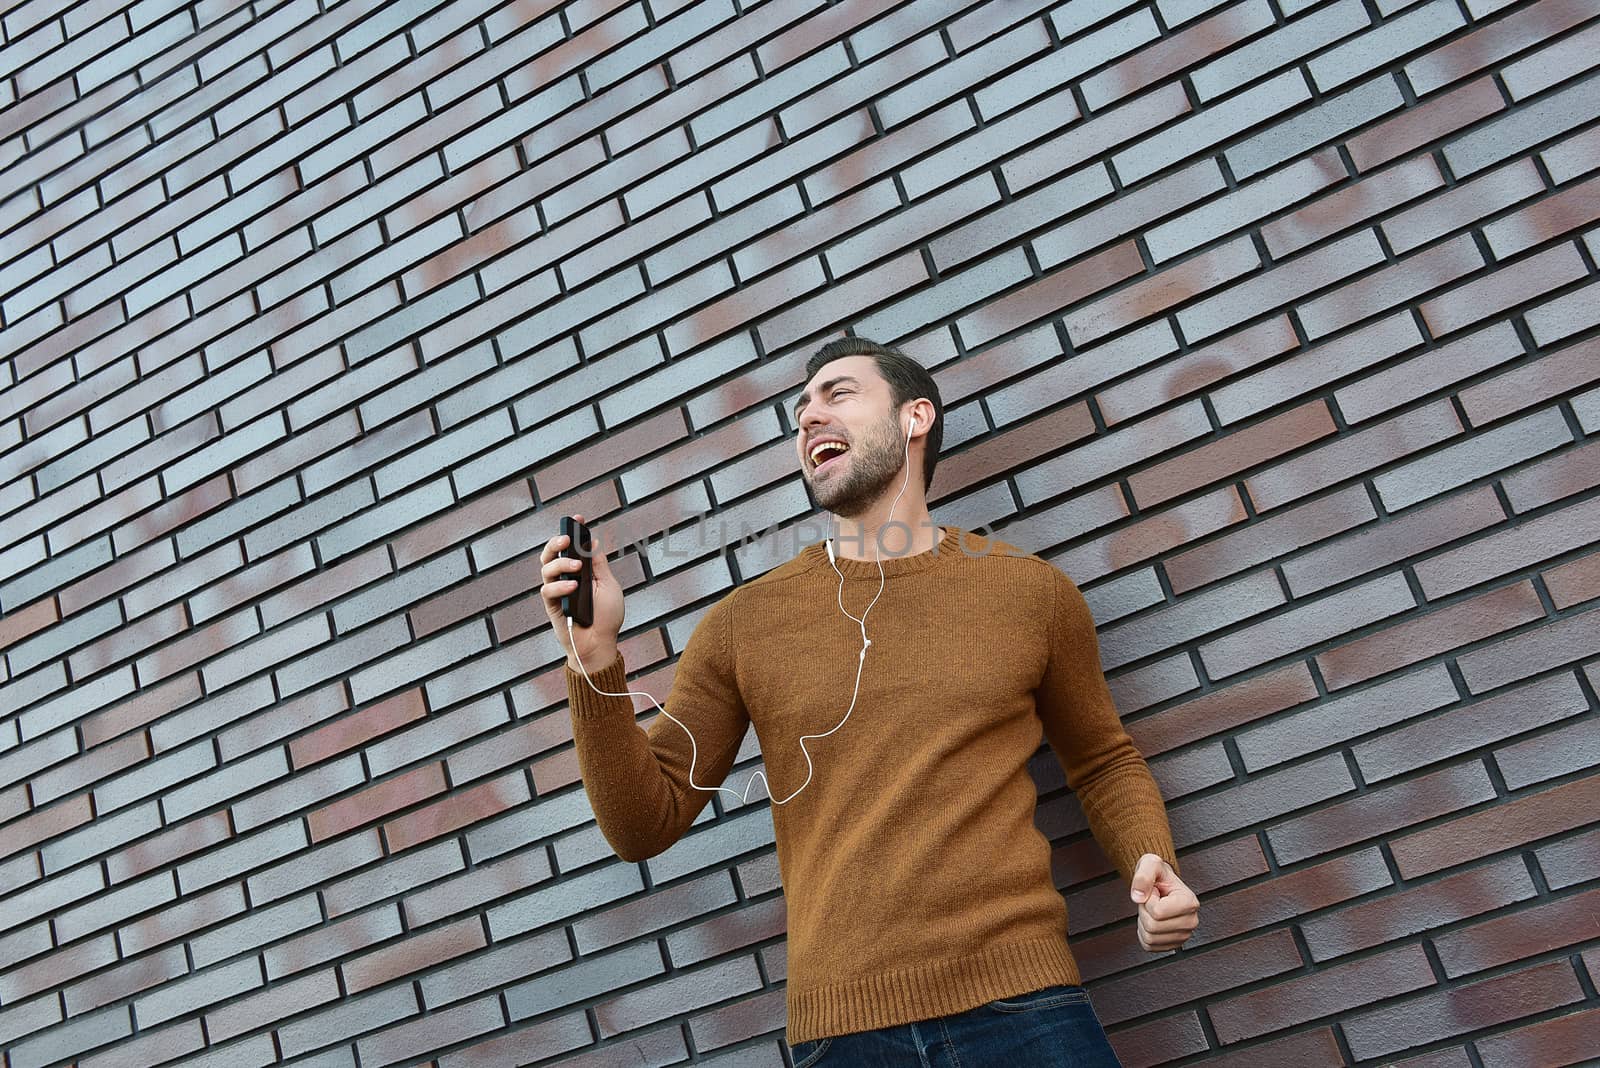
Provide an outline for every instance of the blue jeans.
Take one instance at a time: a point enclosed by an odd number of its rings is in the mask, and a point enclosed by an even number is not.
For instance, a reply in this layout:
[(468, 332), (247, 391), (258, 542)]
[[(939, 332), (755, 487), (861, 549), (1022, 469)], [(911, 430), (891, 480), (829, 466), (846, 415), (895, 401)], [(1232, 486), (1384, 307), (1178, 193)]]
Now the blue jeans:
[(967, 1011), (908, 1024), (805, 1041), (789, 1048), (796, 1068), (1023, 1068), (1122, 1068), (1082, 985), (1055, 985), (1023, 995), (991, 1001)]

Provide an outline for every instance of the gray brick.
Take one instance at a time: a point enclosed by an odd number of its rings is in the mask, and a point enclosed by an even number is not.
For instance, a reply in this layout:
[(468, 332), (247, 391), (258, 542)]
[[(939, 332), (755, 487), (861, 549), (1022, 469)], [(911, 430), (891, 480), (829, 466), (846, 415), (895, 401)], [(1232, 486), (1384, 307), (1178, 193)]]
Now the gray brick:
[(54, 997), (42, 997), (30, 999), (0, 1011), (0, 1042), (9, 1048), (13, 1046), (16, 1038), (44, 1029), (60, 1022), (63, 1018), (59, 999)]
[[(559, 15), (541, 13), (538, 8), (526, 8), (517, 12), (516, 24), (505, 35), (494, 40), (492, 49), (477, 53), (468, 61), (433, 78), (428, 85), (429, 102), (435, 112), (442, 111), (455, 102), (498, 78), (504, 78), (509, 82), (519, 82), (518, 74), (525, 64), (532, 65), (548, 76), (541, 81), (547, 85), (554, 81), (547, 56), (526, 64), (526, 57), (538, 56), (563, 40), (565, 33)], [(515, 99), (525, 94), (508, 85), (509, 97)], [(446, 52), (454, 60), (458, 53)], [(643, 26), (642, 13), (638, 25)], [(503, 18), (509, 24), (513, 18)]]
[(280, 904), (254, 909), (242, 918), (208, 930), (190, 939), (188, 943), (196, 971), (294, 933), (321, 925), (324, 921), (315, 894), (307, 894)]
[(348, 684), (357, 703), (365, 703), (393, 691), (400, 685), (416, 681), (465, 662), (490, 649), (491, 643), (487, 628), (481, 619), (457, 626), (428, 639), (414, 640), (402, 647), (393, 655), (380, 660), (375, 657), (371, 666), (351, 673)]
[(52, 1027), (37, 1036), (23, 1040), (9, 1047), (9, 1065), (13, 1068), (40, 1068), (70, 1059), (83, 1051), (127, 1037), (132, 1033), (130, 1006), (125, 1004), (72, 1018), (60, 1026)]
[[(940, 63), (927, 73), (891, 92), (879, 97), (876, 103), (880, 118), (886, 129), (895, 128), (939, 102), (969, 90), (973, 85), (986, 85), (994, 80), (997, 72), (1052, 47), (1049, 36), (1041, 20), (1030, 19), (976, 48)], [(1040, 71), (1033, 75), (1038, 87), (1065, 85), (1082, 71), (1060, 74)], [(1065, 48), (1049, 54), (1074, 62), (1080, 57)], [(1125, 49), (1139, 43), (1123, 34), (1117, 37), (1118, 46)], [(1109, 56), (1102, 50), (1094, 62), (1104, 62)], [(1144, 16), (1150, 24), (1148, 34), (1155, 29), (1153, 21)]]
[(511, 144), (527, 130), (536, 129), (583, 100), (582, 87), (576, 75), (570, 75), (510, 107), (496, 110), (492, 118), (445, 145), (444, 152), (447, 167), (453, 172), (459, 172), (475, 161), (506, 145)]
[[(731, 132), (766, 116), (775, 104), (799, 99), (778, 114), (786, 135), (793, 137), (821, 123), (827, 116), (815, 114), (819, 100), (847, 94), (847, 100), (840, 103), (838, 110), (859, 106), (862, 99), (870, 98), (870, 93), (854, 91), (866, 88), (865, 80), (853, 76), (833, 81), (850, 69), (849, 57), (842, 43), (836, 42), (779, 69), (757, 83), (694, 116), (689, 123), (696, 145), (707, 145)], [(814, 87), (826, 82), (830, 84), (814, 91)], [(741, 55), (735, 62), (749, 62)], [(834, 86), (849, 86), (840, 92)]]
[(592, 407), (585, 407), (521, 435), (483, 455), (458, 466), (451, 476), (459, 494), (468, 497), (490, 486), (499, 484), (515, 476), (515, 472), (524, 472), (572, 446), (599, 434), (599, 426)]
[(585, 72), (591, 93), (599, 93), (606, 87), (639, 69), (669, 54), (688, 42), (725, 22), (738, 17), (738, 12), (728, 0), (701, 0), (586, 65)]
[(1360, 0), (1337, 0), (1296, 19), (1266, 35), (1232, 50), (1191, 72), (1189, 77), (1201, 101), (1208, 101), (1281, 68), (1333, 42), (1370, 26), (1370, 21)]
[[(1139, 233), (1150, 219), (1209, 196), (1226, 187), (1215, 160), (1207, 158), (1132, 190), (1066, 225), (1059, 226), (1033, 239), (1033, 245), (1042, 268), (1049, 269), (1114, 240)], [(1239, 203), (1267, 195), (1251, 187), (1245, 187), (1250, 191), (1237, 193), (1229, 206), (1236, 213)], [(1228, 216), (1237, 228), (1243, 220), (1236, 214)], [(1207, 207), (1220, 201), (1210, 200)]]
[(1140, 141), (1116, 154), (1111, 161), (1123, 183), (1129, 185), (1190, 155), (1208, 151), (1216, 144), (1227, 140), (1239, 132), (1285, 112), (1311, 97), (1301, 72), (1292, 69), (1224, 100), (1213, 104), (1170, 127)]
[[(417, 888), (462, 871), (464, 866), (460, 845), (453, 839), (446, 839), (386, 858), (384, 863), (331, 884), (323, 892), (330, 915), (343, 915), (375, 903), (413, 892)], [(369, 833), (376, 839), (376, 831)]]
[(580, 789), (572, 789), (561, 793), (537, 799), (534, 805), (478, 823), (467, 831), (467, 847), (476, 865), (595, 820), (586, 792)]
[(261, 986), (263, 981), (259, 959), (253, 955), (234, 963), (200, 970), (183, 979), (167, 982), (134, 1002), (134, 1007), (143, 1028), (151, 1026)]
[(298, 693), (320, 683), (348, 673), (362, 664), (371, 662), (411, 642), (409, 629), (402, 618), (386, 620), (341, 638), (331, 644), (309, 652), (273, 673), (281, 692), (286, 696)]
[(1478, 478), (1570, 444), (1572, 438), (1563, 416), (1556, 408), (1544, 408), (1524, 417), (1469, 436), (1419, 458), (1386, 470), (1372, 478), (1372, 483), (1387, 509), (1395, 512)]
[(161, 473), (164, 488), (167, 495), (174, 495), (202, 481), (210, 476), (229, 469), (245, 458), (268, 447), (286, 436), (288, 432), (281, 412), (275, 411), (250, 424), (227, 434), (193, 453), (168, 465)]
[[(575, 403), (583, 403), (615, 384), (665, 359), (658, 344), (649, 338), (601, 360), (571, 369), (580, 362), (574, 342), (570, 338), (557, 342), (534, 356), (510, 362), (487, 380), (493, 383), (490, 393), (503, 402), (505, 397), (526, 393), (512, 405), (518, 424), (525, 427), (535, 426)], [(447, 423), (458, 419), (462, 413), (453, 407), (441, 412), (441, 418)], [(553, 379), (559, 383), (553, 387), (525, 391)]]
[(122, 611), (117, 602), (112, 600), (89, 609), (76, 612), (31, 638), (11, 646), (5, 653), (11, 673), (21, 674), (49, 660), (53, 660), (94, 639), (122, 626)]
[[(8, 79), (14, 73), (34, 63), (47, 53), (66, 43), (66, 35), (58, 20), (51, 18), (28, 30), (8, 19), (6, 27), (6, 48), (0, 55), (0, 76)], [(44, 5), (39, 5), (39, 17), (45, 20), (47, 9)]]
[(1086, 72), (1134, 51), (1163, 34), (1148, 8), (1139, 8), (1105, 27), (1065, 43), (1020, 69), (982, 83), (972, 97), (986, 120), (992, 120), (1038, 96), (1074, 82)]
[(1463, 178), (1525, 151), (1540, 142), (1552, 139), (1600, 116), (1600, 92), (1596, 92), (1592, 77), (1542, 97), (1486, 124), (1477, 126), (1444, 146), (1444, 154), (1456, 179)]
[(506, 990), (505, 997), (508, 1011), (513, 1022), (600, 996), (635, 982), (660, 975), (664, 970), (659, 950), (653, 942), (631, 945), (615, 952), (588, 958), (578, 963), (550, 972)]
[[(643, 889), (643, 880), (637, 865), (618, 861), (598, 869), (568, 877), (556, 885), (532, 891), (486, 912), (492, 941), (500, 942), (519, 934), (555, 923), (580, 913), (598, 909)], [(506, 992), (514, 1018), (518, 1018), (517, 1003), (529, 1004), (524, 987), (514, 987)], [(646, 948), (660, 961), (652, 943), (637, 948)]]
[(51, 263), (50, 249), (40, 246), (34, 255), (12, 265), (0, 292), (15, 291), (3, 302), (7, 312), (20, 318), (47, 304), (52, 303), (83, 281), (111, 267), (111, 257), (103, 243), (92, 247), (58, 267)]
[(1226, 150), (1225, 155), (1236, 178), (1240, 182), (1326, 142), (1335, 140), (1380, 116), (1405, 107), (1405, 102), (1391, 75), (1384, 73), (1348, 91), (1326, 99), (1313, 109), (1301, 112)]
[[(742, 279), (746, 281), (780, 262), (780, 258), (802, 251), (799, 233), (812, 216), (801, 216), (805, 209), (796, 187), (788, 184), (709, 223), (685, 231), (677, 240), (645, 259), (645, 268), (654, 284), (659, 284), (677, 276), (699, 263), (726, 254), (727, 249), (734, 248), (734, 258)], [(793, 220), (793, 225), (785, 231), (784, 247), (777, 255), (764, 259), (750, 255), (753, 249), (760, 249), (762, 242), (748, 246), (747, 240), (778, 223)], [(787, 240), (792, 233), (797, 243), (792, 247)], [(896, 203), (891, 188), (887, 194)]]
[[(254, 793), (234, 803), (231, 808), (235, 830), (245, 831), (264, 825), (288, 812), (304, 810), (319, 804), (334, 795), (361, 785), (365, 778), (359, 754), (352, 754), (344, 758), (327, 761), (305, 770), (298, 770), (294, 776), (280, 784)], [(348, 861), (348, 852), (340, 855)]]
[(431, 1010), (477, 993), (526, 981), (528, 976), (540, 973), (571, 960), (572, 956), (562, 929), (557, 929), (474, 955), (462, 962), (428, 972), (419, 979), (424, 1004)]
[[(126, 298), (141, 279), (154, 275), (178, 261), (179, 256), (173, 239), (169, 235), (121, 260), (110, 270), (88, 279), (65, 294), (63, 300), (69, 316), (75, 319), (85, 316), (106, 302)], [(8, 320), (19, 313), (9, 299), (1, 305)], [(128, 303), (131, 316), (149, 306), (142, 304), (135, 311), (133, 303)]]
[(340, 601), (333, 610), (335, 632), (342, 634), (377, 619), (397, 614), (407, 607), (429, 599), (440, 590), (445, 589), (469, 577), (473, 571), (464, 549), (459, 547), (448, 552), (405, 568), (388, 578), (363, 588), (357, 593)]
[[(309, 147), (338, 136), (350, 128), (347, 110), (341, 106), (325, 110), (243, 156), (228, 172), (230, 187), (234, 189), (246, 189), (265, 177), (302, 160)], [(354, 155), (347, 152), (329, 152), (319, 156), (317, 178), (330, 173), (342, 162), (347, 162)], [(270, 123), (269, 129), (281, 129), (281, 121), (274, 111), (269, 117), (254, 120), (259, 123)], [(395, 115), (405, 114), (405, 108), (396, 107)], [(344, 141), (346, 148), (354, 147), (350, 141)]]
[(241, 259), (245, 253), (237, 235), (230, 233), (202, 249), (179, 257), (173, 265), (127, 291), (124, 298), (130, 316), (136, 316), (196, 283), (201, 279)]
[(715, 261), (637, 300), (615, 308), (608, 316), (578, 330), (578, 340), (588, 358), (595, 358), (643, 330), (676, 317), (692, 307), (732, 289), (736, 284), (726, 262)]
[(886, 341), (910, 335), (924, 325), (951, 317), (963, 309), (1031, 276), (1031, 268), (1022, 249), (1014, 248), (988, 258), (960, 272), (945, 276), (932, 286), (921, 289), (886, 307), (858, 319), (854, 327), (861, 335)]
[(140, 799), (162, 791), (175, 784), (205, 772), (217, 766), (211, 743), (205, 741), (148, 760), (98, 785), (93, 791), (97, 813), (102, 815)]
[(1179, 84), (1169, 83), (1156, 90), (1140, 94), (1129, 102), (1069, 128), (1063, 133), (1003, 162), (999, 169), (1013, 193), (1071, 171), (1085, 160), (1099, 160), (1111, 148), (1189, 110), (1189, 100)]
[[(167, 905), (175, 901), (177, 895), (175, 874), (170, 871), (164, 871), (111, 891), (99, 894), (84, 905), (58, 913), (51, 922), (62, 943), (73, 941), (90, 933), (110, 927), (152, 907)], [(23, 960), (28, 954), (20, 951), (5, 952), (5, 960)], [(46, 935), (45, 949), (49, 947), (48, 925), (40, 924)], [(0, 941), (0, 951), (4, 950), (4, 943)]]
[(126, 842), (143, 836), (160, 828), (162, 824), (155, 801), (110, 817), (98, 815), (94, 822), (80, 829), (52, 840), (41, 848), (42, 865), (46, 875), (53, 875), (82, 861), (111, 852)]
[[(1523, 313), (1529, 329), (1535, 341), (1541, 348), (1600, 323), (1600, 303), (1595, 300), (1596, 286), (1591, 284), (1548, 301)], [(1592, 257), (1600, 246), (1600, 231), (1592, 231), (1584, 238)], [(1583, 408), (1575, 403), (1575, 411), (1582, 417)]]
[(261, 865), (305, 849), (309, 844), (303, 820), (285, 820), (274, 826), (252, 834), (235, 837), (179, 865), (177, 869), (181, 895), (191, 895), (197, 890), (235, 877)]
[[(15, 722), (22, 739), (35, 739), (86, 715), (90, 711), (127, 695), (139, 688), (130, 676), (107, 673), (73, 687), (63, 694), (41, 703), (33, 703), (56, 689), (66, 689), (66, 673), (57, 664), (21, 677), (21, 682), (8, 684), (1, 692), (12, 705), (4, 711), (13, 711), (22, 705), (31, 705)], [(17, 751), (0, 763), (7, 773), (16, 769), (16, 777), (4, 777), (0, 782), (18, 782), (39, 769), (69, 756), (77, 756), (77, 744), (69, 731), (53, 734), (43, 741)], [(62, 686), (53, 686), (57, 678)]]
[[(1227, 0), (1158, 0), (1157, 6), (1169, 28), (1175, 28), (1193, 20), (1206, 13), (1223, 5)], [(1299, 0), (1279, 0), (1285, 6)]]
[[(295, 474), (291, 474), (266, 487), (238, 498), (182, 527), (175, 536), (181, 558), (187, 559), (202, 552), (250, 527), (292, 508), (302, 503)], [(4, 592), (0, 591), (0, 602)]]
[(1436, 1), (1419, 5), (1406, 13), (1390, 19), (1360, 35), (1313, 58), (1306, 64), (1318, 89), (1325, 93), (1353, 79), (1392, 65), (1396, 59), (1414, 50), (1432, 45), (1467, 23), (1456, 4)]
[[(400, 343), (422, 335), (429, 328), (461, 315), (479, 301), (477, 285), (469, 274), (441, 286), (414, 300), (410, 300), (347, 339), (344, 348), (351, 363), (355, 364), (387, 351)], [(423, 354), (430, 359), (438, 353), (425, 345)]]
[(224, 802), (289, 774), (287, 758), (282, 747), (272, 747), (250, 757), (223, 765), (217, 772), (169, 792), (162, 797), (161, 803), (166, 822), (176, 823), (191, 815), (221, 807)]
[(603, 398), (600, 403), (601, 413), (607, 426), (614, 427), (660, 405), (664, 399), (691, 393), (757, 358), (753, 342), (747, 333), (739, 332), (670, 362), (664, 367)]
[[(639, 218), (690, 192), (704, 187), (717, 177), (779, 148), (776, 132), (770, 121), (763, 120), (695, 152), (677, 164), (667, 167), (634, 185), (623, 193), (623, 201), (631, 218)], [(727, 205), (718, 205), (725, 211)]]
[[(369, 829), (341, 837), (327, 844), (292, 853), (287, 860), (251, 875), (246, 881), (252, 906), (258, 908), (268, 902), (279, 900), (326, 882), (334, 874), (362, 867), (382, 858), (382, 849), (377, 829)], [(399, 861), (366, 872), (366, 877), (393, 869)], [(335, 907), (334, 899), (329, 897), (329, 914), (334, 917), (344, 910)], [(269, 949), (266, 956), (271, 975), (275, 954)]]
[(344, 1041), (358, 1034), (383, 1027), (416, 1014), (418, 1010), (416, 995), (411, 984), (400, 984), (342, 1000), (331, 1008), (322, 1010), (280, 1026), (277, 1032), (284, 1057), (293, 1057), (331, 1042)]
[[(424, 189), (446, 176), (436, 153), (424, 156), (375, 182), (367, 184), (359, 163), (355, 165), (362, 178), (360, 192), (340, 202), (310, 221), (317, 245), (325, 245), (342, 234), (370, 222), (389, 209), (410, 199), (419, 190)], [(251, 237), (252, 246), (257, 241)]]

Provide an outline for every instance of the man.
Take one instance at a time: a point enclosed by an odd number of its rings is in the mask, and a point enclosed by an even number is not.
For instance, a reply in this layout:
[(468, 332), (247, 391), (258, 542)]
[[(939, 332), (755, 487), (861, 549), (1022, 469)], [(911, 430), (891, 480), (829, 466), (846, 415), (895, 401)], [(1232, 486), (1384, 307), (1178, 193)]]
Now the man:
[(685, 643), (666, 708), (647, 733), (636, 723), (618, 647), (624, 598), (601, 549), (594, 550), (594, 625), (569, 628), (559, 602), (574, 586), (559, 534), (543, 548), (543, 596), (568, 656), (566, 676), (581, 775), (603, 834), (623, 859), (645, 860), (679, 840), (729, 771), (750, 723), (761, 744), (788, 917), (787, 1037), (797, 1064), (990, 1065), (1117, 1065), (1067, 944), (1066, 902), (1051, 881), (1049, 843), (1033, 824), (1038, 793), (1026, 763), (1047, 736), (1102, 848), (1130, 887), (1140, 944), (1150, 952), (1177, 948), (1197, 926), (1198, 898), (1181, 880), (1162, 800), (1147, 765), (1120, 724), (1101, 669), (1093, 620), (1073, 580), (1038, 556), (931, 520), (925, 503), (942, 437), (943, 409), (926, 369), (892, 349), (855, 337), (825, 344), (807, 363), (807, 386), (795, 404), (800, 469), (819, 506), (836, 517), (838, 533), (713, 603)]

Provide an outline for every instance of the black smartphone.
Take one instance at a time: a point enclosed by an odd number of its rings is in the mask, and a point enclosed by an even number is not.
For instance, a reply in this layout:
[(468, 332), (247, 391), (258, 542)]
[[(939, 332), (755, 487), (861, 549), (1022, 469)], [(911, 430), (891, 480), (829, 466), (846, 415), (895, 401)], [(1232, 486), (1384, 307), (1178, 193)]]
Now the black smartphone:
[(561, 533), (568, 538), (566, 546), (560, 550), (558, 555), (564, 558), (582, 560), (582, 569), (567, 576), (578, 581), (574, 591), (562, 596), (562, 612), (580, 626), (593, 626), (593, 576), (592, 545), (589, 530), (585, 524), (570, 516), (562, 516), (561, 521)]

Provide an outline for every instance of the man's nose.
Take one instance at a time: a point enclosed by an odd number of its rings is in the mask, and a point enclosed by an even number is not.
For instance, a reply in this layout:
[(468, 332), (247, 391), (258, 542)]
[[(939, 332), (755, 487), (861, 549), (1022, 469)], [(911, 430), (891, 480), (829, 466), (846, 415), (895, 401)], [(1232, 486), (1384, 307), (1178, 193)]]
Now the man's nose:
[(814, 402), (806, 408), (801, 414), (798, 425), (800, 430), (804, 432), (827, 422), (824, 414)]

